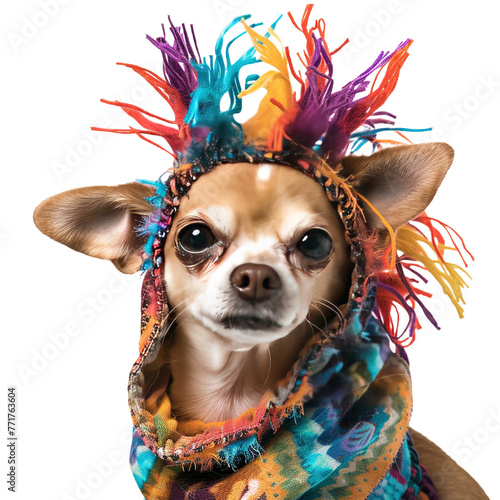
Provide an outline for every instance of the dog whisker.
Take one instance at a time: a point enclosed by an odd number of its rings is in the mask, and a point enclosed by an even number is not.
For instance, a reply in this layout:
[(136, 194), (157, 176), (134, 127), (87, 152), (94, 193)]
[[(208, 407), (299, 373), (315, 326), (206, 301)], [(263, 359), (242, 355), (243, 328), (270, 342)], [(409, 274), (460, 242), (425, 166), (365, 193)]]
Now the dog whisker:
[(268, 345), (267, 349), (269, 362), (268, 371), (266, 378), (263, 385), (265, 387), (269, 378), (271, 372), (272, 360), (270, 348)]
[(325, 326), (325, 329), (328, 324), (328, 322), (324, 314), (321, 310), (316, 304), (318, 302), (314, 302), (310, 304), (312, 305), (311, 306), (315, 308), (321, 315), (324, 321), (324, 328)]
[(324, 331), (324, 330), (308, 319), (306, 317), (306, 321), (309, 325), (310, 326), (314, 336), (314, 329), (318, 330), (325, 338), (328, 336), (328, 333)]
[(319, 299), (315, 301), (315, 304), (319, 304), (330, 310), (335, 313), (335, 314), (339, 319), (342, 326), (345, 322), (345, 318), (340, 308), (332, 302), (325, 299)]

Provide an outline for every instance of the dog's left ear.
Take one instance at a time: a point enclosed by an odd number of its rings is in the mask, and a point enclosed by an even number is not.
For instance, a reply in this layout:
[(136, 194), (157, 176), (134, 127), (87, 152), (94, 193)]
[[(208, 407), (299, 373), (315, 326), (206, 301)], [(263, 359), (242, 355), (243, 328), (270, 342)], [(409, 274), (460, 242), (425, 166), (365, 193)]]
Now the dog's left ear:
[(110, 260), (120, 271), (130, 274), (139, 270), (142, 262), (140, 251), (145, 242), (135, 231), (143, 216), (149, 214), (152, 209), (149, 203), (145, 198), (153, 196), (155, 188), (136, 182), (114, 186), (99, 186), (79, 188), (64, 192), (47, 199), (36, 208), (33, 218), (38, 229), (51, 238), (75, 250), (94, 257)]
[[(422, 144), (394, 147), (385, 149), (370, 156), (349, 156), (343, 159), (340, 174), (344, 178), (379, 211), (387, 222), (395, 229), (407, 223), (425, 210), (434, 197), (445, 175), (452, 163), (454, 154), (453, 149), (445, 143), (427, 143)], [(384, 227), (380, 219), (368, 207), (365, 212), (369, 225), (384, 233)]]

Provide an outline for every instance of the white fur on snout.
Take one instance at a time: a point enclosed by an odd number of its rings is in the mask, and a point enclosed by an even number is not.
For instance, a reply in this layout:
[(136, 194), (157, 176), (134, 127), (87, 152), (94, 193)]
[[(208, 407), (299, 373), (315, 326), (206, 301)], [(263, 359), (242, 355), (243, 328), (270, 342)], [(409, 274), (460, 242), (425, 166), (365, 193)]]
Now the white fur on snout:
[[(240, 343), (251, 345), (272, 341), (285, 336), (305, 320), (313, 292), (313, 283), (300, 273), (292, 271), (283, 250), (276, 237), (262, 236), (253, 241), (247, 237), (235, 240), (222, 260), (203, 280), (202, 289), (195, 296), (189, 308), (194, 316), (208, 328), (222, 336)], [(273, 268), (281, 280), (281, 288), (277, 290), (271, 299), (252, 305), (242, 299), (230, 281), (231, 274), (236, 267), (246, 263), (264, 264)], [(264, 319), (271, 319), (280, 325), (269, 330), (249, 329), (227, 329), (219, 322), (227, 315), (257, 315)]]

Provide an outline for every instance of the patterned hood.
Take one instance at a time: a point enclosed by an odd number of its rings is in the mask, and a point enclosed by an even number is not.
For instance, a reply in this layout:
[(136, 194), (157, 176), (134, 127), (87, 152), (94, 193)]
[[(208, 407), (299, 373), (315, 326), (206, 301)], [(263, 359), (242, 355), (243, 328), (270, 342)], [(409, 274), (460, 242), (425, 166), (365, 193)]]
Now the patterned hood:
[[(407, 434), (412, 405), (411, 382), (402, 339), (388, 329), (392, 308), (404, 304), (413, 314), (409, 314), (407, 344), (413, 340), (417, 326), (411, 295), (405, 300), (395, 287), (407, 285), (418, 301), (415, 286), (386, 272), (371, 248), (373, 244), (360, 214), (360, 203), (341, 179), (337, 185), (319, 176), (316, 168), (302, 158), (300, 165), (304, 174), (318, 179), (336, 207), (345, 226), (355, 266), (348, 304), (344, 308), (344, 319), (336, 318), (329, 327), (329, 336), (319, 334), (311, 339), (286, 377), (264, 395), (259, 405), (246, 411), (237, 418), (225, 422), (177, 421), (172, 414), (168, 393), (168, 372), (159, 376), (154, 367), (170, 324), (168, 302), (162, 270), (162, 243), (158, 237), (153, 243), (152, 266), (146, 271), (143, 287), (141, 353), (131, 372), (129, 383), (129, 401), (135, 428), (131, 457), (132, 470), (146, 499), (193, 498), (208, 499), (287, 498), (434, 498), (432, 487)], [(404, 247), (404, 237), (415, 237), (410, 246), (418, 245), (417, 225), (427, 224), (438, 239), (437, 228), (429, 218), (422, 216), (397, 235)], [(174, 183), (185, 182), (184, 173), (180, 182), (174, 173), (164, 199), (176, 199), (181, 188)], [(415, 261), (399, 251), (396, 266), (404, 274), (404, 266)], [(390, 349), (391, 338), (396, 342), (397, 354)], [(153, 391), (150, 380), (156, 381)]]

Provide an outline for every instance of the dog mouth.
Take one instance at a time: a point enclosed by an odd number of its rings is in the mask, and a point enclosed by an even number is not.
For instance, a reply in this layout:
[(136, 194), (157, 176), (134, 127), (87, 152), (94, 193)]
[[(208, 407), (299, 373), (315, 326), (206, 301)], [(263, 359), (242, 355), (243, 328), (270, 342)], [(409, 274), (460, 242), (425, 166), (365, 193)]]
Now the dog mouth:
[(271, 330), (280, 329), (282, 326), (272, 318), (255, 315), (226, 315), (218, 321), (225, 329), (250, 330)]

